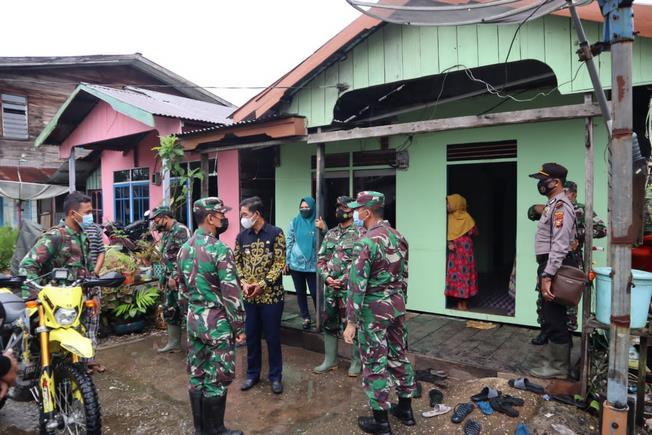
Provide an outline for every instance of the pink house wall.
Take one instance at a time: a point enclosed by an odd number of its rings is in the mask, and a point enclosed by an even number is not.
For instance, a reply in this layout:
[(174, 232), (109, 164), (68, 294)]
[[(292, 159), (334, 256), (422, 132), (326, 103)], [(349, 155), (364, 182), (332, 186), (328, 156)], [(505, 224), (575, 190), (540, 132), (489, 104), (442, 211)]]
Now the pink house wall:
[(238, 150), (229, 150), (227, 151), (219, 151), (217, 154), (217, 164), (218, 194), (227, 206), (232, 207), (232, 210), (227, 213), (227, 217), (230, 223), (228, 230), (219, 239), (232, 248), (235, 246), (235, 240), (240, 230), (239, 217), (240, 190), (239, 187), (239, 155)]

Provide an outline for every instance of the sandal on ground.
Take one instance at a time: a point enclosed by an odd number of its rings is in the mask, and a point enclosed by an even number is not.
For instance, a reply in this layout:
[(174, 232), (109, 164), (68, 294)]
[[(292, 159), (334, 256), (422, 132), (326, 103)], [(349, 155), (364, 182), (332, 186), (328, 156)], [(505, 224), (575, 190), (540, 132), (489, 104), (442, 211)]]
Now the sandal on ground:
[(509, 416), (510, 417), (514, 418), (519, 416), (519, 413), (513, 408), (512, 404), (507, 401), (503, 401), (501, 397), (493, 398), (489, 401), (492, 408), (497, 412), (499, 412)]
[(456, 406), (451, 417), (451, 422), (458, 424), (460, 423), (472, 412), (475, 407), (470, 401), (466, 403), (461, 403)]
[(430, 410), (422, 412), (422, 416), (425, 418), (429, 418), (445, 414), (451, 411), (453, 409), (449, 406), (444, 404), (438, 404), (434, 406), (432, 410)]
[(436, 383), (444, 381), (448, 377), (445, 373), (441, 371), (436, 371), (430, 368), (425, 370), (416, 370), (415, 373), (416, 380), (421, 381), (432, 383)]
[(482, 401), (486, 401), (492, 398), (499, 397), (501, 394), (501, 392), (493, 388), (485, 386), (481, 391), (481, 392), (471, 397), (471, 400), (475, 402)]
[(476, 405), (481, 411), (484, 415), (491, 415), (495, 412), (494, 411), (488, 401), (480, 401), (476, 402)]
[(516, 428), (515, 435), (530, 435), (530, 433), (526, 424), (521, 422), (520, 424), (519, 422)]
[(503, 402), (510, 404), (513, 406), (524, 406), (524, 400), (518, 397), (516, 397), (509, 395), (503, 395), (501, 398)]
[(311, 328), (311, 320), (309, 319), (304, 319), (303, 322), (303, 329), (306, 330), (310, 330)]
[(561, 403), (577, 407), (579, 409), (586, 409), (586, 405), (587, 404), (582, 401), (576, 401), (574, 397), (570, 395), (552, 395), (551, 399)]
[(416, 382), (416, 389), (413, 398), (417, 399), (422, 397), (422, 386), (420, 382)]
[(519, 378), (515, 379), (512, 379), (508, 381), (510, 387), (525, 391), (529, 391), (538, 394), (545, 394), (544, 388), (540, 385), (530, 382), (528, 378)]
[(435, 389), (431, 389), (429, 392), (430, 405), (431, 407), (435, 407), (437, 405), (442, 403), (443, 399), (443, 393), (439, 390)]
[(474, 420), (468, 420), (464, 425), (464, 434), (467, 435), (480, 435), (482, 427), (481, 427), (480, 423)]

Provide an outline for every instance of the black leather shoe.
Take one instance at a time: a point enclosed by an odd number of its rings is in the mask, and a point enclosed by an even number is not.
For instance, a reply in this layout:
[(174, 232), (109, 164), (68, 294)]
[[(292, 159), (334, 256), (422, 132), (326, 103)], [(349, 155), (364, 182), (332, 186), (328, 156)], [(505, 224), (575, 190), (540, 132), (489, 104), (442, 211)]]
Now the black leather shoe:
[(392, 435), (390, 424), (389, 424), (387, 411), (377, 411), (373, 410), (373, 417), (362, 416), (358, 417), (358, 425), (363, 432), (367, 433), (381, 435)]
[(283, 385), (281, 381), (272, 381), (271, 385), (271, 389), (274, 394), (282, 394), (283, 392)]
[(392, 405), (391, 411), (392, 415), (396, 417), (403, 425), (408, 426), (412, 426), (416, 425), (411, 405), (411, 398), (403, 398), (399, 397), (399, 402), (397, 406)]
[(259, 380), (260, 379), (248, 379), (240, 386), (241, 391), (246, 391), (250, 389), (257, 384), (258, 384)]
[(531, 340), (531, 344), (539, 346), (544, 345), (548, 343), (548, 337), (544, 332), (540, 332), (536, 337)]

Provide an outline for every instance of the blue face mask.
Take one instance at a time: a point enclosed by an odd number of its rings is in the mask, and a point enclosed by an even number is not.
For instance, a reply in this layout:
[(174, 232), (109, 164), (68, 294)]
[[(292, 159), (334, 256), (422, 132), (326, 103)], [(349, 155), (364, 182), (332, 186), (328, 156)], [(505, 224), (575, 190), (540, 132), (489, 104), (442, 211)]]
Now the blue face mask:
[(360, 219), (358, 210), (355, 210), (353, 213), (353, 220), (355, 225), (359, 227), (363, 227), (364, 225), (364, 221)]
[(94, 221), (93, 216), (92, 214), (87, 214), (82, 216), (82, 221), (80, 222), (80, 226), (83, 228), (87, 228), (91, 226), (92, 225)]

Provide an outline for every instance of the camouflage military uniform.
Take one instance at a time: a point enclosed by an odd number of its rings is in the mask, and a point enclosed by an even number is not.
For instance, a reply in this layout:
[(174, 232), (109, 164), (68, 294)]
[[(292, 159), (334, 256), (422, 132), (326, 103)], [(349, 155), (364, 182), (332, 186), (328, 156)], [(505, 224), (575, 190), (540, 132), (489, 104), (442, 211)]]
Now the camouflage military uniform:
[(365, 232), (363, 228), (352, 224), (344, 228), (339, 225), (328, 231), (324, 238), (318, 255), (317, 266), (318, 272), (324, 281), (329, 277), (335, 280), (342, 280), (342, 286), (338, 290), (326, 285), (324, 297), (324, 311), (323, 327), (326, 332), (336, 336), (346, 318), (346, 301), (350, 266), (352, 258), (354, 244)]
[(176, 221), (169, 231), (164, 232), (160, 241), (160, 249), (164, 265), (164, 275), (161, 281), (161, 285), (164, 290), (164, 317), (167, 323), (171, 325), (181, 325), (183, 317), (183, 310), (179, 303), (178, 289), (171, 288), (168, 284), (168, 279), (171, 278), (175, 280), (178, 286), (179, 276), (176, 266), (178, 252), (183, 244), (190, 238), (190, 230), (184, 225)]
[[(45, 284), (41, 277), (56, 268), (67, 268), (73, 279), (83, 278), (88, 276), (91, 263), (90, 256), (90, 243), (84, 232), (77, 232), (63, 223), (52, 228), (42, 235), (26, 256), (22, 260), (19, 267), (19, 274), (25, 276), (29, 279), (39, 281)], [(30, 297), (30, 290), (23, 288), (23, 298)], [(94, 297), (100, 289), (91, 289), (88, 296)]]
[[(357, 338), (363, 366), (363, 387), (373, 410), (378, 411), (385, 411), (390, 408), (389, 395), (391, 382), (395, 385), (400, 398), (412, 398), (416, 391), (416, 386), (413, 368), (407, 357), (407, 330), (405, 321), (408, 269), (408, 244), (401, 234), (390, 226), (387, 221), (382, 221), (367, 229), (366, 235), (355, 242), (349, 281), (349, 290), (346, 311), (347, 321), (357, 324)], [(384, 196), (376, 192), (361, 192), (355, 202), (348, 204), (350, 208), (383, 206)]]
[[(189, 240), (181, 247), (178, 257), (178, 266), (180, 275), (179, 286), (181, 297), (188, 301), (187, 319), (188, 339), (188, 365), (191, 389), (203, 391), (204, 397), (213, 397), (224, 396), (227, 388), (235, 377), (235, 347), (234, 338), (244, 333), (244, 311), (234, 258), (232, 251), (214, 236), (199, 228)], [(223, 206), (220, 199), (218, 208)]]

